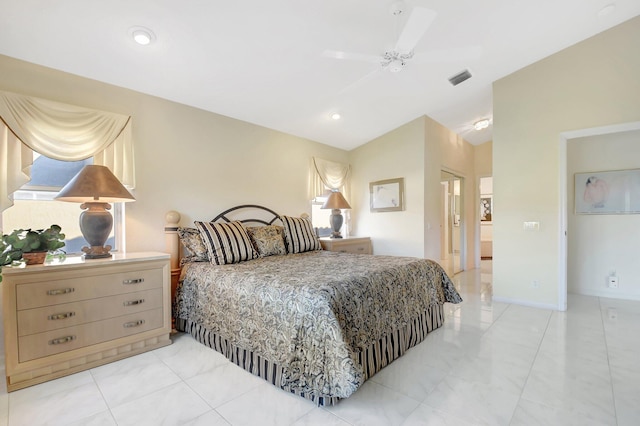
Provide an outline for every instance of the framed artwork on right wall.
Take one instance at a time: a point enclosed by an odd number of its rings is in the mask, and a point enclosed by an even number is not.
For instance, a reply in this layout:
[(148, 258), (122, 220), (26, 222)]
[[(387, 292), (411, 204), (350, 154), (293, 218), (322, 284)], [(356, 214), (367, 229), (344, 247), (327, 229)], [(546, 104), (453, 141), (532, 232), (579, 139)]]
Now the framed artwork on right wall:
[(578, 173), (574, 175), (575, 214), (640, 214), (640, 169)]

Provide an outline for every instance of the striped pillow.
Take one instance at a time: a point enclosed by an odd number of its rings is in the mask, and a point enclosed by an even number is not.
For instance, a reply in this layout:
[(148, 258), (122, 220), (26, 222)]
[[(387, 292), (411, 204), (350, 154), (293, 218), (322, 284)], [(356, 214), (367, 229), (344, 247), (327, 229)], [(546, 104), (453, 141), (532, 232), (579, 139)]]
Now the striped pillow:
[(258, 254), (255, 250), (244, 226), (241, 222), (237, 221), (226, 223), (217, 223), (194, 221), (195, 225), (200, 231), (203, 240), (208, 252), (211, 263), (219, 265), (235, 263), (247, 260), (258, 258)]
[(314, 231), (311, 221), (307, 218), (298, 218), (286, 216), (281, 216), (280, 218), (284, 227), (285, 241), (288, 253), (299, 253), (309, 251), (320, 250), (322, 249), (319, 241)]

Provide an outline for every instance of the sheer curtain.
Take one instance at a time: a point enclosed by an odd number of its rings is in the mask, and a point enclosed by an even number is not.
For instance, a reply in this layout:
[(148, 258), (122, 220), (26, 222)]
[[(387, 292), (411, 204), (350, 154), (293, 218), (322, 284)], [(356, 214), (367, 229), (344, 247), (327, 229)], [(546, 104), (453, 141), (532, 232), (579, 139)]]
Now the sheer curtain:
[(349, 201), (350, 189), (349, 190), (351, 165), (338, 163), (314, 157), (313, 156), (312, 161), (310, 185), (310, 193), (311, 199), (321, 196), (326, 196), (326, 188), (333, 190), (337, 190), (341, 192), (347, 201)]
[(34, 151), (51, 158), (66, 161), (75, 161), (93, 157), (95, 164), (108, 166), (125, 186), (131, 189), (135, 188), (135, 175), (131, 123), (131, 117), (118, 114), (89, 109), (76, 106), (8, 92), (0, 92), (0, 186), (0, 213), (13, 204), (12, 194), (30, 180), (30, 168), (32, 164)]

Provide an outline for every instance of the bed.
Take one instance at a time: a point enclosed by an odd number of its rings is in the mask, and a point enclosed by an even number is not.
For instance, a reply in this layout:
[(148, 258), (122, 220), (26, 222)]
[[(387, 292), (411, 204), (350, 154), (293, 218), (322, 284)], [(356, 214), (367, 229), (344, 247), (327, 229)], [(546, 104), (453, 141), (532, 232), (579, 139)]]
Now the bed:
[[(197, 340), (221, 353), (234, 363), (280, 388), (323, 405), (332, 404), (350, 396), (370, 377), (426, 338), (427, 334), (444, 324), (443, 303), (458, 303), (462, 300), (448, 276), (437, 263), (426, 259), (322, 251), (309, 219), (283, 216), (265, 207), (249, 205), (229, 209), (207, 222), (195, 222), (196, 228), (170, 228), (187, 248), (182, 255), (180, 277), (175, 293), (173, 308), (176, 329), (190, 334)], [(234, 214), (248, 210), (268, 215), (266, 219), (234, 219)], [(173, 263), (177, 262), (176, 243), (171, 241)]]

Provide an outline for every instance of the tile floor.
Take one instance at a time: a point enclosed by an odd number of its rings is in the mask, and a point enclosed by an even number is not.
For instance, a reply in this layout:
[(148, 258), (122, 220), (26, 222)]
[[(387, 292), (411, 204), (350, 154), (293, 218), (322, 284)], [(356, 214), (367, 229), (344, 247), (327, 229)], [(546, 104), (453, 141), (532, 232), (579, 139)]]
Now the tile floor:
[(171, 346), (9, 394), (0, 388), (0, 425), (348, 425), (639, 425), (640, 415), (640, 302), (569, 295), (569, 311), (564, 313), (492, 302), (490, 263), (484, 262), (483, 268), (459, 274), (453, 278), (465, 300), (461, 305), (446, 305), (446, 325), (430, 334), (426, 340), (372, 378), (353, 396), (333, 407), (323, 408), (279, 390), (226, 361), (221, 355), (197, 343), (188, 335), (178, 334)]

